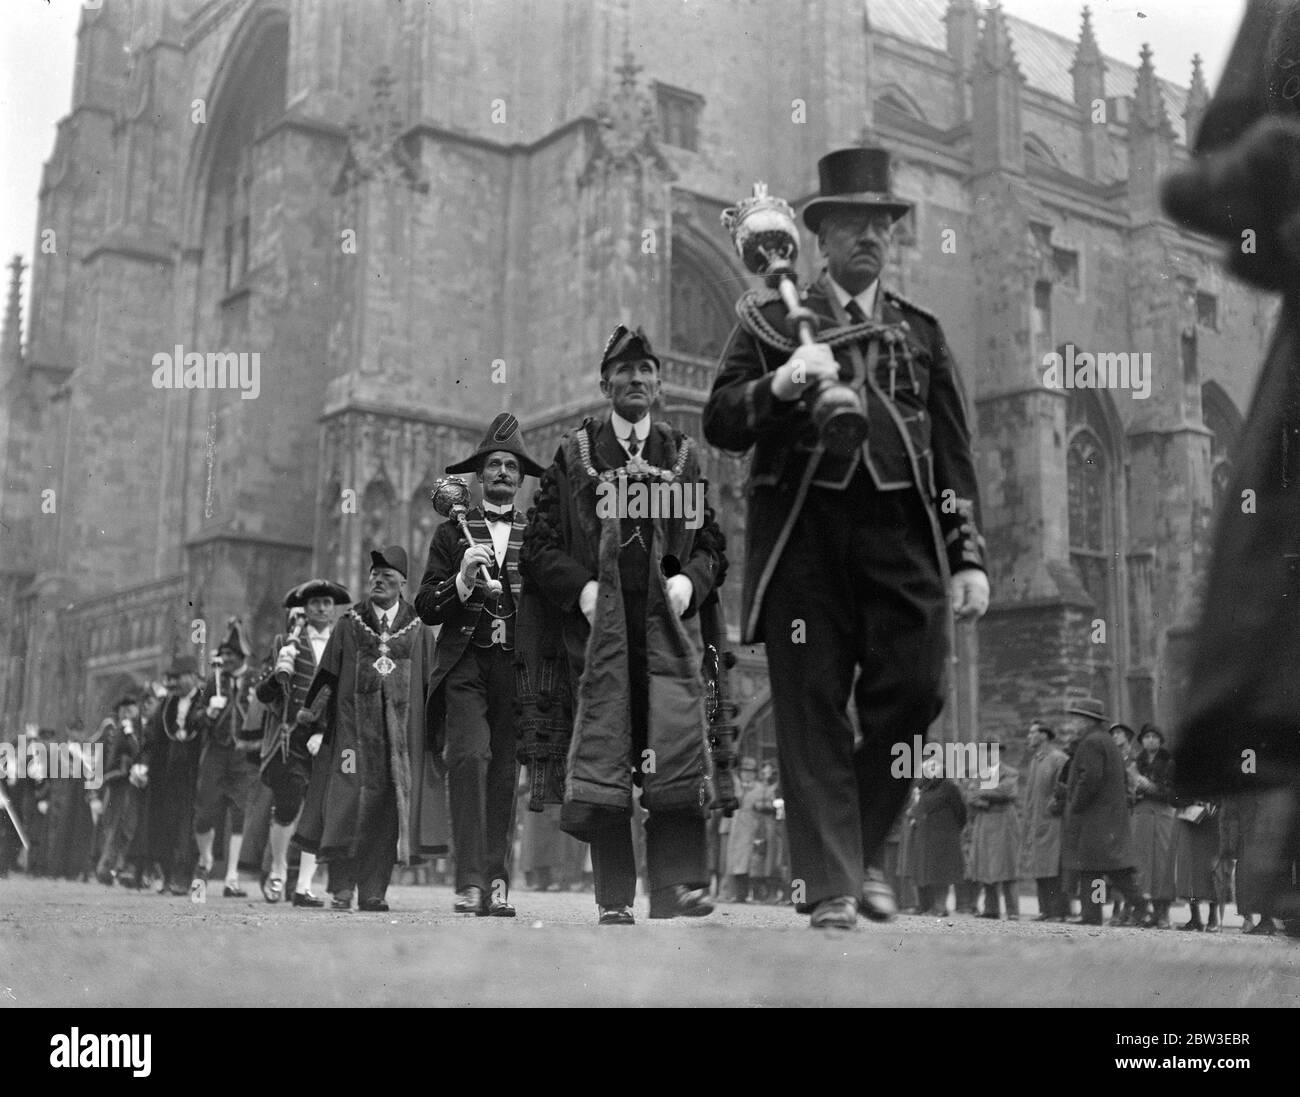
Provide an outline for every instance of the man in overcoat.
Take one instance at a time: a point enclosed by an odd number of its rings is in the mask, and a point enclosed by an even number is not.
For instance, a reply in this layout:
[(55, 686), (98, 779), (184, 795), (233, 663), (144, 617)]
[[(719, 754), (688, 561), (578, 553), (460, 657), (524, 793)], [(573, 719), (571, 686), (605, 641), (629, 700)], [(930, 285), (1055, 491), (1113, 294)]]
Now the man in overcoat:
[(1039, 910), (1038, 921), (1063, 920), (1067, 913), (1060, 878), (1061, 817), (1050, 810), (1060, 773), (1067, 760), (1065, 753), (1055, 746), (1055, 729), (1036, 720), (1029, 728), (1027, 739), (1031, 755), (1025, 778), (1021, 863), (1022, 874), (1035, 880)]
[(301, 815), (293, 840), (330, 866), (329, 886), (334, 910), (349, 911), (356, 892), (360, 911), (387, 912), (386, 892), (395, 863), (408, 863), (413, 852), (427, 851), (423, 838), (429, 821), (424, 811), (426, 670), (432, 663), (433, 638), (402, 594), (408, 571), (407, 553), (400, 545), (370, 552), (369, 597), (353, 607), (335, 624), (303, 704), (305, 715), (297, 723), (322, 734), (321, 751), (328, 751), (328, 777), (316, 811)]
[(576, 708), (568, 755), (562, 828), (590, 842), (600, 925), (632, 925), (636, 876), (631, 817), (634, 782), (642, 787), (641, 806), (650, 813), (645, 829), (651, 918), (706, 915), (714, 909), (705, 897), (709, 881), (705, 819), (710, 780), (699, 608), (723, 580), (726, 543), (709, 507), (695, 440), (650, 413), (660, 394), (659, 362), (643, 332), (618, 325), (600, 360), (601, 387), (611, 411), (566, 433), (542, 481), (525, 535), (521, 562), (526, 585), (534, 587), (550, 611), (558, 612)]
[(1066, 709), (1067, 723), (1080, 734), (1075, 752), (1070, 759), (1062, 837), (1062, 866), (1077, 873), (1083, 925), (1101, 925), (1107, 883), (1129, 903), (1136, 923), (1145, 920), (1148, 906), (1137, 883), (1129, 822), (1127, 784), (1124, 761), (1109, 732), (1099, 705), (1084, 702)]
[[(897, 905), (880, 869), (883, 844), (908, 795), (907, 785), (891, 776), (892, 745), (923, 735), (941, 710), (950, 600), (959, 618), (976, 619), (987, 609), (988, 587), (977, 521), (978, 499), (963, 397), (945, 336), (936, 317), (879, 284), (894, 225), (912, 206), (890, 194), (889, 156), (884, 149), (850, 148), (831, 153), (819, 162), (821, 192), (802, 213), (826, 257), (826, 267), (802, 301), (815, 318), (816, 345), (802, 347), (787, 334), (786, 309), (775, 290), (743, 299), (704, 413), (704, 436), (721, 450), (751, 450), (741, 642), (766, 642), (790, 849), (793, 899), (815, 927), (853, 928), (860, 907), (877, 920), (892, 918)], [(855, 388), (865, 408), (869, 431), (863, 446), (844, 458), (823, 449), (813, 415), (819, 385), (836, 379)], [(847, 706), (852, 691), (864, 740), (856, 751)]]

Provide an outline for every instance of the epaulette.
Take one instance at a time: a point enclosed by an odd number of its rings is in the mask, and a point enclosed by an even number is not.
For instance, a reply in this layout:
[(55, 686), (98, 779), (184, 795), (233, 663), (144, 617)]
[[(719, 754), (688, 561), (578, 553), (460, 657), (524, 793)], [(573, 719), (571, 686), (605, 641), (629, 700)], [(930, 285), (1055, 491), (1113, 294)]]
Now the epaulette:
[(931, 312), (919, 306), (891, 289), (883, 289), (886, 298), (896, 305), (914, 312), (933, 323), (938, 324), (938, 318)]

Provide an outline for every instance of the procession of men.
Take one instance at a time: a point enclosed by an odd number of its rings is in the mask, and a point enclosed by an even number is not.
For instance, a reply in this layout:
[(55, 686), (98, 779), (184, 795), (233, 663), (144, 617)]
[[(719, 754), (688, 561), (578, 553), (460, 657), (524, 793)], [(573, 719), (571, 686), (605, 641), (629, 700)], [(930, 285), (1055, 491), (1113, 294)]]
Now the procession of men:
[[(179, 653), (166, 669), (161, 694), (123, 695), (96, 734), (103, 751), (93, 870), (102, 885), (129, 882), (200, 902), (248, 898), (239, 870), (247, 822), (269, 800), (269, 837), (259, 884), (265, 902), (310, 910), (386, 912), (395, 867), (449, 854), (454, 866), (454, 914), (515, 918), (511, 889), (521, 764), (559, 763), (559, 774), (535, 773), (532, 808), (558, 807), (560, 829), (589, 846), (598, 926), (636, 926), (638, 826), (644, 825), (644, 877), (649, 919), (704, 918), (715, 912), (707, 828), (728, 771), (712, 732), (701, 610), (715, 606), (733, 560), (742, 573), (742, 643), (764, 643), (770, 673), (782, 813), (789, 844), (788, 899), (814, 929), (841, 931), (896, 917), (899, 900), (885, 873), (886, 844), (904, 814), (929, 862), (916, 881), (925, 909), (945, 912), (949, 885), (972, 914), (981, 889), (984, 918), (1019, 918), (1019, 880), (1034, 880), (1040, 919), (1099, 925), (1108, 890), (1123, 899), (1115, 919), (1167, 926), (1162, 860), (1139, 872), (1142, 833), (1174, 833), (1168, 776), (1131, 775), (1126, 745), (1096, 706), (1067, 707), (1058, 726), (1032, 724), (1024, 773), (1003, 760), (979, 787), (960, 794), (932, 770), (917, 791), (890, 770), (895, 744), (921, 740), (942, 712), (954, 621), (978, 621), (990, 599), (963, 384), (938, 318), (880, 281), (895, 224), (912, 206), (892, 193), (889, 152), (855, 146), (820, 160), (818, 193), (802, 210), (825, 264), (796, 309), (775, 290), (745, 295), (703, 413), (703, 440), (681, 432), (662, 416), (663, 367), (646, 330), (620, 322), (589, 367), (606, 407), (565, 430), (548, 467), (528, 453), (516, 415), (497, 413), (475, 450), (451, 464), (421, 578), (400, 544), (371, 549), (361, 598), (331, 578), (305, 578), (283, 595), (283, 629), (260, 670), (240, 619), (230, 619), (203, 680), (195, 656)], [(751, 456), (746, 544), (728, 546), (714, 516), (700, 461), (704, 444)], [(701, 501), (700, 513), (606, 507), (611, 485), (623, 492), (665, 484)], [(845, 414), (862, 426), (848, 447), (836, 435)], [(218, 831), (224, 835), (225, 875), (214, 887)], [(553, 733), (543, 746), (526, 726)]]

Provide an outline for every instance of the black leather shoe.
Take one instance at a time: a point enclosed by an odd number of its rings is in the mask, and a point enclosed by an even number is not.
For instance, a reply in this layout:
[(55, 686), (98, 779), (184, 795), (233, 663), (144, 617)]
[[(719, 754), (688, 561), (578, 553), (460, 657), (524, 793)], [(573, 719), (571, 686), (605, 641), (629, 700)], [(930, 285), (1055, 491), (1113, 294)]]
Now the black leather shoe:
[(870, 920), (880, 922), (890, 922), (897, 914), (897, 902), (893, 891), (880, 870), (869, 867), (863, 883), (859, 906), (860, 912)]
[(612, 907), (599, 907), (599, 925), (635, 925), (635, 920), (631, 906), (614, 906)]
[(246, 898), (248, 894), (242, 887), (226, 884), (223, 888), (223, 898)]
[(504, 900), (490, 900), (485, 903), (483, 914), (487, 916), (496, 917), (512, 918), (517, 916), (516, 908), (511, 904)]
[(810, 927), (844, 930), (853, 930), (857, 924), (858, 904), (852, 896), (841, 896), (823, 900), (815, 905), (810, 917)]
[(390, 908), (385, 900), (378, 898), (368, 898), (359, 900), (358, 909), (364, 912), (388, 912)]
[(294, 892), (292, 899), (292, 905), (295, 907), (318, 908), (323, 908), (325, 904), (323, 899), (318, 898), (309, 891), (307, 892)]
[(454, 907), (454, 912), (478, 915), (483, 913), (484, 907), (482, 888), (472, 885), (458, 891)]
[(350, 912), (352, 908), (351, 896), (346, 897), (334, 897), (331, 899), (330, 908), (335, 911), (345, 911)]
[(707, 889), (691, 889), (684, 885), (673, 885), (667, 887), (654, 889), (651, 894), (649, 915), (650, 919), (665, 919), (677, 917), (700, 917), (710, 915), (715, 909), (712, 903), (707, 900)]

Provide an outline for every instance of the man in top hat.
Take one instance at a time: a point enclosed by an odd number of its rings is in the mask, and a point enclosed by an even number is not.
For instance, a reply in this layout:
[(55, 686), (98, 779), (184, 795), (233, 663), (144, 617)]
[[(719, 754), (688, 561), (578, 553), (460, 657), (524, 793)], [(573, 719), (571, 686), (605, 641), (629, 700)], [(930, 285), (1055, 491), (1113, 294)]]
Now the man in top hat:
[(1148, 910), (1136, 878), (1134, 850), (1130, 830), (1126, 769), (1124, 760), (1110, 733), (1100, 703), (1086, 699), (1065, 709), (1064, 730), (1078, 736), (1076, 749), (1069, 763), (1062, 833), (1062, 867), (1077, 875), (1082, 925), (1102, 924), (1102, 904), (1107, 898), (1107, 884), (1128, 903), (1133, 921), (1142, 922)]
[(258, 744), (243, 737), (248, 698), (245, 684), (247, 660), (251, 653), (239, 619), (231, 618), (225, 638), (218, 645), (214, 673), (203, 686), (192, 722), (202, 741), (195, 801), (194, 831), (198, 847), (198, 863), (191, 884), (191, 897), (205, 901), (208, 881), (214, 862), (215, 828), (228, 811), (226, 866), (223, 898), (244, 898), (247, 894), (239, 884), (238, 867), (242, 847), (246, 804), (257, 772), (247, 753)]
[(96, 869), (96, 877), (101, 883), (112, 886), (123, 868), (140, 820), (148, 777), (148, 767), (144, 762), (145, 738), (140, 719), (139, 699), (134, 695), (126, 695), (117, 701), (112, 726), (108, 729), (102, 783), (104, 805), (102, 850)]
[[(541, 477), (543, 469), (525, 452), (516, 416), (503, 412), (494, 418), (477, 450), (467, 459), (447, 467), (447, 473), (474, 473), (482, 489), (482, 505), (468, 509), (466, 520), (475, 543), (467, 545), (455, 520), (444, 521), (432, 536), (426, 569), (413, 604), (426, 625), (441, 626), (429, 688), (428, 732), (435, 753), (444, 755), (456, 866), (456, 912), (512, 918), (516, 912), (508, 900), (517, 774), (515, 716), (515, 614), (520, 592), (519, 555), (527, 520), (513, 505), (525, 476)], [(502, 585), (499, 594), (487, 594), (481, 568)]]
[[(599, 387), (611, 406), (608, 415), (588, 419), (563, 436), (553, 464), (543, 477), (525, 536), (521, 560), (525, 581), (560, 618), (575, 707), (561, 826), (570, 834), (590, 842), (600, 925), (631, 925), (636, 878), (631, 816), (634, 782), (642, 788), (651, 918), (706, 915), (714, 909), (705, 899), (709, 878), (704, 805), (709, 768), (699, 609), (724, 579), (726, 544), (709, 508), (695, 441), (651, 414), (660, 392), (660, 365), (645, 334), (619, 325), (601, 357)], [(679, 505), (642, 506), (651, 484), (677, 486)]]
[[(879, 866), (884, 841), (907, 796), (907, 784), (890, 776), (891, 745), (924, 734), (941, 709), (950, 606), (960, 619), (975, 620), (988, 606), (982, 539), (977, 529), (978, 496), (961, 388), (946, 339), (936, 317), (880, 285), (893, 225), (911, 206), (889, 193), (889, 156), (884, 149), (852, 148), (834, 152), (819, 161), (821, 192), (804, 210), (805, 225), (816, 234), (827, 264), (802, 301), (815, 318), (816, 344), (802, 347), (786, 334), (786, 309), (774, 291), (745, 298), (703, 415), (705, 438), (726, 451), (752, 450), (741, 642), (766, 641), (793, 874), (792, 896), (817, 927), (852, 928), (861, 905), (875, 919), (892, 918), (896, 904)], [(822, 450), (812, 412), (820, 384), (839, 380), (857, 390), (869, 431), (862, 446), (844, 458)], [(857, 751), (846, 706), (852, 689), (864, 738)]]
[(1067, 760), (1066, 754), (1056, 746), (1056, 731), (1046, 723), (1036, 720), (1031, 723), (1027, 735), (1027, 744), (1031, 754), (1026, 774), (1024, 794), (1024, 824), (1022, 833), (1021, 872), (1035, 881), (1039, 911), (1037, 921), (1063, 921), (1067, 913), (1065, 899), (1061, 889), (1060, 864), (1061, 817), (1051, 811), (1054, 793), (1062, 770)]
[(327, 780), (322, 786), (314, 778), (293, 840), (328, 866), (333, 910), (350, 911), (354, 893), (358, 894), (358, 910), (387, 911), (386, 893), (395, 863), (406, 863), (428, 826), (422, 793), (424, 777), (426, 677), (432, 658), (433, 638), (402, 594), (408, 574), (407, 552), (399, 545), (371, 552), (367, 599), (356, 604), (334, 625), (302, 705), (303, 715), (296, 721), (322, 736), (318, 750), (328, 759)]
[[(260, 750), (261, 780), (274, 794), (270, 832), (271, 868), (262, 890), (267, 901), (273, 903), (281, 901), (288, 872), (289, 846), (310, 780), (313, 757), (318, 754), (322, 739), (318, 731), (305, 739), (292, 733), (332, 630), (336, 608), (351, 603), (350, 593), (337, 583), (317, 578), (297, 585), (286, 594), (283, 604), (290, 615), (290, 636), (278, 650), (274, 667), (256, 684), (255, 695), (267, 707)], [(310, 892), (316, 866), (315, 854), (302, 850), (293, 906), (321, 908), (325, 903)]]
[(149, 781), (150, 859), (160, 870), (159, 892), (168, 891), (177, 896), (186, 894), (194, 857), (193, 817), (201, 742), (194, 717), (198, 715), (199, 681), (197, 660), (192, 655), (177, 655), (162, 677), (166, 696), (146, 728)]

